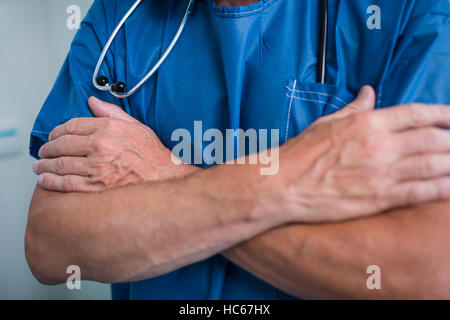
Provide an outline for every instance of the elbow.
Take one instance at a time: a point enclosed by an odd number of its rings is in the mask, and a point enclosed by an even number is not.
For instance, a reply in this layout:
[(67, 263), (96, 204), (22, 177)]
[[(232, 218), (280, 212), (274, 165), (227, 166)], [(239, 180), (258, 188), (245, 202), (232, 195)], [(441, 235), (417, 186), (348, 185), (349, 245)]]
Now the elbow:
[(36, 214), (31, 206), (30, 210), (29, 217), (25, 235), (25, 256), (31, 272), (38, 282), (44, 285), (55, 285), (65, 282), (62, 278), (57, 276), (57, 273), (55, 269), (55, 264), (51, 263), (54, 261), (50, 255), (52, 251), (48, 243), (48, 239), (40, 234), (42, 233), (37, 231), (38, 227), (36, 222), (32, 220)]
[(44, 285), (55, 285), (61, 283), (53, 278), (46, 267), (44, 262), (46, 257), (42, 253), (37, 250), (36, 245), (38, 240), (34, 239), (33, 235), (27, 230), (25, 237), (25, 254), (28, 265), (31, 272), (38, 282)]

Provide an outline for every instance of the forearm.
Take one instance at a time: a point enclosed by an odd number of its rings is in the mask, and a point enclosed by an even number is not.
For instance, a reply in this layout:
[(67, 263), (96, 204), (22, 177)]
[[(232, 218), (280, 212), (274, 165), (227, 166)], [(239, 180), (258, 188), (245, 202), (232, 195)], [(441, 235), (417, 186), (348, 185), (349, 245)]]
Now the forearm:
[[(51, 284), (64, 281), (66, 277), (66, 268), (70, 265), (77, 265), (81, 268), (83, 279), (110, 282), (132, 281), (153, 277), (202, 260), (274, 227), (289, 222), (289, 218), (260, 209), (256, 209), (254, 193), (243, 185), (230, 184), (234, 181), (225, 166), (219, 173), (203, 171), (198, 175), (174, 182), (150, 183), (115, 189), (100, 193), (82, 194), (74, 193), (70, 194), (52, 193), (37, 188), (31, 207), (26, 240), (27, 256), (32, 270), (40, 281)], [(242, 183), (246, 183), (245, 170), (244, 166), (240, 175)], [(42, 214), (50, 211), (54, 214)]]
[[(371, 218), (328, 225), (292, 225), (276, 229), (225, 252), (225, 256), (239, 265), (280, 289), (302, 298), (358, 298), (450, 298), (450, 257), (448, 250), (450, 243), (450, 202), (442, 203), (428, 204), (409, 209), (398, 210)], [(367, 278), (371, 275), (365, 272), (369, 265), (378, 265), (381, 269), (381, 290), (369, 290), (366, 285)]]

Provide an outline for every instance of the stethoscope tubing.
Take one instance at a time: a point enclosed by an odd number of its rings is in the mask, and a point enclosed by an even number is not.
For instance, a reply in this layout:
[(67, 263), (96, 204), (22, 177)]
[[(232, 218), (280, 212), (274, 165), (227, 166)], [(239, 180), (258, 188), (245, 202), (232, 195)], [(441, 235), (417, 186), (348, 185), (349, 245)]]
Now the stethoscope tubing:
[(97, 89), (103, 91), (109, 91), (114, 97), (122, 99), (130, 96), (136, 92), (143, 84), (157, 72), (173, 50), (181, 35), (184, 30), (193, 8), (195, 0), (190, 0), (184, 16), (179, 28), (165, 52), (151, 70), (147, 73), (145, 77), (130, 90), (124, 93), (119, 93), (112, 91), (112, 87), (111, 84), (103, 86), (99, 85), (97, 82), (98, 75), (102, 64), (109, 49), (117, 34), (129, 17), (144, 0), (136, 0), (136, 1), (124, 16), (114, 30), (107, 42), (100, 56), (93, 74), (92, 82)]
[[(157, 72), (173, 50), (184, 30), (193, 8), (195, 0), (190, 0), (181, 23), (174, 37), (166, 50), (161, 57), (141, 81), (140, 81), (130, 90), (123, 93), (116, 92), (112, 90), (112, 85), (109, 83), (103, 86), (98, 84), (97, 80), (99, 72), (108, 51), (117, 34), (127, 20), (130, 16), (144, 0), (137, 0), (119, 22), (104, 47), (96, 65), (92, 79), (93, 84), (97, 90), (107, 91), (115, 97), (121, 99), (129, 97), (133, 94), (149, 79)], [(321, 0), (321, 10), (320, 45), (318, 57), (317, 82), (322, 84), (326, 84), (326, 66), (328, 39), (328, 0)]]

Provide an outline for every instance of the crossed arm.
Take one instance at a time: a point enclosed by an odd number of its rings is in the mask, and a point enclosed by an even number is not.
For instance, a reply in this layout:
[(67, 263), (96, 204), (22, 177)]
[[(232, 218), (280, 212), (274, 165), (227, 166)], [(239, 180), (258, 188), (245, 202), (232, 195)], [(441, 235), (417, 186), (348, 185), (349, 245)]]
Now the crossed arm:
[[(135, 281), (157, 276), (204, 259), (249, 239), (258, 234), (291, 221), (295, 221), (296, 217), (285, 215), (276, 215), (274, 210), (268, 210), (261, 206), (256, 206), (254, 202), (259, 201), (252, 193), (245, 193), (243, 189), (235, 190), (230, 183), (216, 183), (212, 178), (222, 177), (226, 180), (224, 170), (200, 172), (199, 177), (168, 182), (155, 183), (149, 182), (91, 194), (49, 192), (38, 186), (35, 191), (30, 210), (26, 239), (27, 258), (33, 273), (42, 282), (48, 284), (57, 284), (65, 281), (67, 266), (75, 264), (81, 268), (84, 280), (92, 280), (109, 283)], [(197, 179), (201, 179), (202, 183), (198, 184)]]
[[(84, 279), (108, 282), (137, 280), (159, 275), (222, 252), (231, 260), (280, 289), (304, 298), (360, 298), (369, 297), (398, 298), (448, 298), (450, 258), (445, 253), (449, 243), (450, 203), (438, 201), (449, 198), (448, 167), (442, 164), (443, 156), (449, 149), (447, 131), (427, 126), (447, 126), (450, 118), (447, 107), (409, 107), (354, 117), (340, 112), (281, 148), (281, 171), (276, 177), (264, 178), (258, 175), (256, 166), (223, 166), (199, 172), (186, 167), (174, 174), (185, 178), (160, 182), (147, 182), (90, 194), (49, 192), (38, 187), (31, 205), (26, 242), (28, 259), (32, 270), (42, 282), (52, 284), (64, 281), (67, 265), (78, 264), (82, 269)], [(383, 279), (381, 291), (369, 291), (366, 286), (366, 268), (373, 264), (381, 266)], [(44, 158), (55, 151), (51, 142), (42, 151)], [(384, 145), (378, 141), (394, 141), (387, 158)], [(352, 218), (369, 216), (386, 210), (390, 211), (370, 218), (346, 221)], [(73, 134), (71, 143), (67, 140), (60, 146), (75, 146)], [(45, 180), (59, 181), (51, 176), (40, 176)], [(389, 127), (389, 133), (381, 130), (381, 123)], [(162, 169), (161, 165), (153, 163), (148, 167)], [(387, 119), (396, 119), (394, 129)], [(340, 132), (339, 142), (331, 132)], [(42, 162), (40, 166), (51, 166), (51, 161)], [(77, 170), (76, 166), (70, 169), (66, 162), (65, 170)], [(345, 221), (332, 224), (322, 224), (331, 221)], [(408, 209), (391, 209), (407, 205)], [(356, 141), (354, 136), (366, 138)], [(434, 200), (431, 204), (417, 204)]]
[[(263, 280), (295, 296), (311, 299), (450, 299), (450, 256), (447, 252), (450, 245), (450, 202), (440, 202), (387, 212), (379, 216), (342, 223), (322, 225), (311, 225), (297, 224), (276, 229), (224, 252), (226, 257)], [(370, 265), (378, 265), (381, 269), (381, 290), (369, 290), (366, 285), (367, 278), (371, 275), (365, 272)]]
[[(434, 299), (449, 298), (450, 287), (450, 257), (447, 253), (450, 245), (449, 229), (450, 223), (450, 202), (440, 202), (390, 212), (370, 218), (334, 224), (307, 225), (295, 224), (280, 227), (222, 252), (227, 258), (265, 281), (286, 292), (304, 298), (389, 298)], [(90, 260), (89, 264), (82, 266), (83, 276), (88, 274), (90, 279), (107, 283), (134, 280), (155, 276), (177, 268), (173, 261), (173, 256), (179, 256), (178, 267), (183, 266), (228, 248), (236, 243), (250, 239), (251, 235), (268, 228), (263, 225), (250, 228), (244, 224), (237, 224), (224, 232), (230, 231), (242, 237), (233, 239), (233, 243), (227, 242), (214, 231), (215, 221), (208, 221), (203, 227), (210, 230), (203, 234), (214, 247), (206, 248), (204, 252), (190, 255), (189, 249), (204, 241), (196, 237), (200, 230), (186, 230), (180, 234), (179, 243), (171, 247), (155, 246), (150, 265), (148, 256), (149, 244), (156, 243), (145, 224), (137, 231), (130, 233), (141, 221), (142, 208), (138, 206), (130, 210), (131, 200), (125, 202), (122, 197), (136, 195), (134, 187), (128, 187), (129, 193), (124, 190), (104, 200), (104, 195), (68, 194), (53, 193), (37, 187), (33, 202), (33, 210), (52, 210), (76, 217), (81, 210), (90, 210), (86, 207), (98, 207), (92, 217), (83, 217), (83, 221), (69, 221), (62, 219), (58, 222), (44, 221), (46, 230), (58, 230), (62, 233), (70, 230), (71, 234), (59, 235), (67, 240), (62, 244), (57, 235), (50, 233), (41, 236), (51, 236), (51, 248), (45, 249), (45, 257), (41, 257), (41, 267), (32, 269), (40, 281), (47, 284), (58, 284), (66, 278), (65, 267), (76, 261)], [(368, 290), (366, 286), (366, 268), (374, 264), (380, 266), (382, 273), (382, 290)], [(175, 230), (166, 229), (171, 233), (161, 233), (169, 237), (174, 233), (193, 226), (192, 215), (187, 222), (181, 218)], [(120, 209), (124, 206), (137, 218), (125, 225), (120, 220)], [(37, 250), (30, 247), (46, 242), (35, 243), (32, 238), (27, 240), (28, 252)], [(118, 224), (104, 219), (104, 214), (117, 217)], [(122, 273), (118, 270), (140, 270), (144, 264), (148, 268), (138, 272)], [(147, 196), (150, 206), (161, 200)], [(167, 251), (177, 247), (179, 251)], [(170, 261), (170, 269), (164, 264)], [(100, 204), (107, 200), (108, 206)], [(101, 212), (97, 210), (102, 207), (106, 210)], [(161, 257), (155, 261), (156, 253)], [(80, 240), (89, 242), (81, 245)], [(226, 215), (230, 214), (228, 205)], [(204, 221), (204, 215), (198, 219)]]

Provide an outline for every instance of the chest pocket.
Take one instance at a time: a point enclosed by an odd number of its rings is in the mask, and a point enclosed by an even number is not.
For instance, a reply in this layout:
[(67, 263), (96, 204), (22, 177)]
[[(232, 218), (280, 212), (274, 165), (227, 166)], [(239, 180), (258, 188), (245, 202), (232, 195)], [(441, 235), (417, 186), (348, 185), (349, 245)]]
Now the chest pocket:
[(314, 121), (322, 117), (333, 113), (341, 109), (351, 102), (356, 96), (344, 88), (327, 84), (300, 82), (296, 80), (291, 80), (286, 88), (285, 99), (286, 124), (283, 132), (281, 132), (281, 142), (283, 143), (299, 134), (307, 128)]

